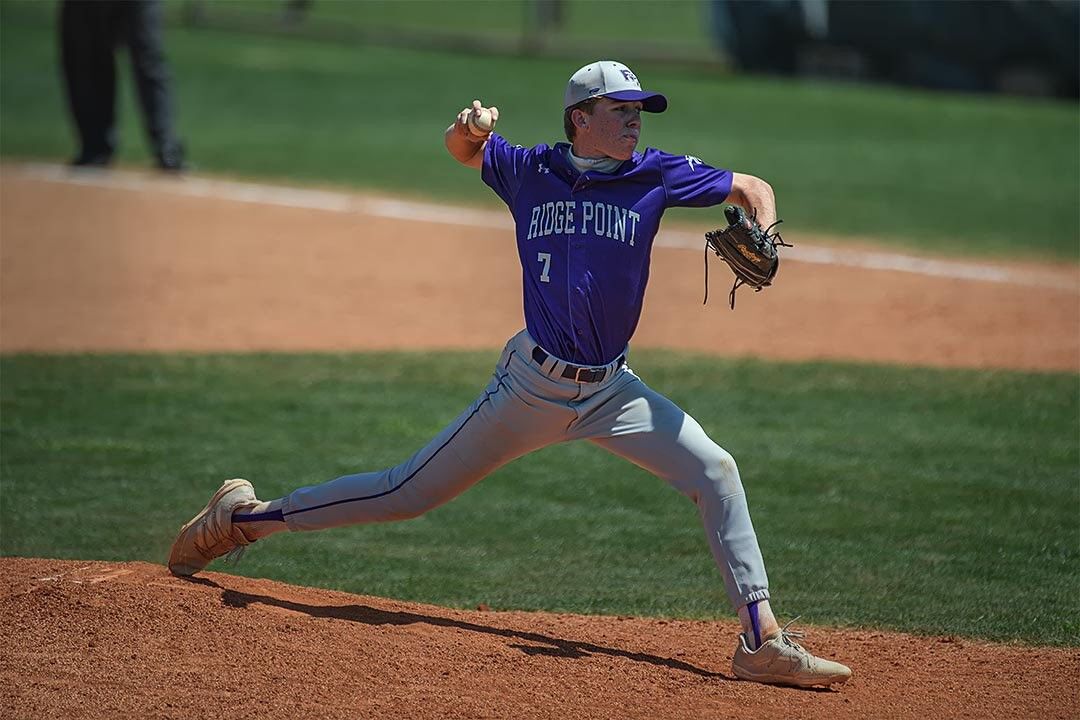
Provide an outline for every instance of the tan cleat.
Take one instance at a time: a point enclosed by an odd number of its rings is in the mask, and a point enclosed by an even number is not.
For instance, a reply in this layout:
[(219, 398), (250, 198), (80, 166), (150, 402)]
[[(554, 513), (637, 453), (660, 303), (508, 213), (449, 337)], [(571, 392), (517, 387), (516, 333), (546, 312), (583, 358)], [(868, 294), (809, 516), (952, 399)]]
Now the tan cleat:
[(741, 679), (755, 682), (803, 687), (826, 686), (845, 683), (851, 676), (851, 670), (842, 664), (814, 656), (798, 644), (793, 638), (802, 638), (802, 632), (790, 632), (786, 629), (792, 623), (788, 623), (778, 634), (768, 639), (755, 651), (749, 651), (744, 634), (740, 636), (732, 664), (734, 674)]
[(205, 507), (198, 514), (182, 527), (171, 548), (167, 567), (176, 576), (190, 576), (201, 570), (214, 559), (251, 543), (232, 522), (233, 512), (238, 508), (250, 507), (258, 504), (252, 485), (245, 479), (234, 479), (225, 481)]

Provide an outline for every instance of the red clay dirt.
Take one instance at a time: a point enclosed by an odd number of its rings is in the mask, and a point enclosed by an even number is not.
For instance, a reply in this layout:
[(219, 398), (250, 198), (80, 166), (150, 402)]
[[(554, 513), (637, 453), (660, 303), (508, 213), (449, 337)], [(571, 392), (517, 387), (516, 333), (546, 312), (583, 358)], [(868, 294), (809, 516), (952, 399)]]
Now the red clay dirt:
[(872, 631), (811, 629), (808, 645), (820, 654), (850, 662), (855, 677), (839, 690), (815, 691), (763, 686), (735, 680), (729, 668), (736, 623), (457, 610), (303, 587), (210, 572), (189, 581), (171, 577), (163, 567), (149, 564), (1, 558), (0, 563), (0, 621), (5, 629), (6, 649), (0, 657), (0, 708), (6, 718), (369, 718), (636, 718), (684, 720), (688, 718), (1075, 718), (1080, 710), (1077, 699), (1080, 651), (985, 644), (948, 637), (921, 637)]
[[(170, 577), (163, 567), (146, 564), (0, 558), (4, 648), (0, 653), (0, 718), (67, 718), (706, 718), (1080, 718), (1080, 650), (1023, 647), (872, 631), (810, 629), (809, 648), (852, 665), (856, 676), (839, 691), (807, 691), (737, 682), (729, 671), (737, 623), (452, 610), (211, 573), (191, 582)], [(426, 348), (497, 348), (521, 326), (519, 270), (510, 232), (178, 195), (157, 179), (136, 190), (45, 181), (5, 165), (0, 179), (0, 351), (10, 352), (135, 351), (304, 351)], [(1009, 265), (1056, 281), (1046, 286), (950, 280), (914, 274), (787, 262), (777, 285), (762, 294), (742, 293), (736, 313), (724, 305), (728, 274), (715, 264), (711, 305), (701, 307), (701, 252), (656, 248), (648, 302), (634, 345), (797, 360), (821, 358), (935, 366), (1077, 371), (1080, 367), (1080, 307), (1076, 266)]]

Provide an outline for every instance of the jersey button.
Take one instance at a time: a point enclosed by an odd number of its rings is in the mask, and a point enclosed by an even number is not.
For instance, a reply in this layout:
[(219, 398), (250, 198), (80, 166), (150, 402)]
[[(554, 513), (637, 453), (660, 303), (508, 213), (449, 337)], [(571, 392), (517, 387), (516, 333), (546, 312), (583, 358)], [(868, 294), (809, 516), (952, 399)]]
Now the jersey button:
[(580, 329), (576, 329), (576, 334), (579, 336), (583, 336), (583, 331)]

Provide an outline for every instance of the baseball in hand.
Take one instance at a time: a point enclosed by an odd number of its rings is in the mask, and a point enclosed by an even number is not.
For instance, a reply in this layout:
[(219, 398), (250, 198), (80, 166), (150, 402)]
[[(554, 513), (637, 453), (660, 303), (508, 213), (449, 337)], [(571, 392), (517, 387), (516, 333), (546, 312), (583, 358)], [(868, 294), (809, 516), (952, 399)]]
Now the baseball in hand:
[(490, 109), (481, 107), (470, 112), (467, 119), (467, 125), (471, 134), (477, 137), (483, 137), (489, 134), (493, 128), (495, 123), (495, 119)]

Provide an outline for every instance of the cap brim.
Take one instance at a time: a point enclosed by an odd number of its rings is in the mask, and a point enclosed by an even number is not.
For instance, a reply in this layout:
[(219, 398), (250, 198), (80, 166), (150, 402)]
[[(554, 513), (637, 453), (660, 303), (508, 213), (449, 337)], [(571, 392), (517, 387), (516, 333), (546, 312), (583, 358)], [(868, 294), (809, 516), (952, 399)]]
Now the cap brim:
[(666, 97), (661, 94), (652, 92), (633, 90), (626, 90), (606, 94), (603, 96), (614, 100), (625, 101), (637, 101), (642, 102), (642, 109), (647, 112), (656, 113), (662, 113), (667, 109), (668, 103)]

